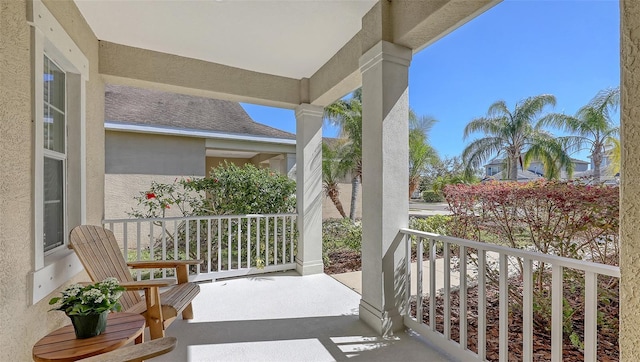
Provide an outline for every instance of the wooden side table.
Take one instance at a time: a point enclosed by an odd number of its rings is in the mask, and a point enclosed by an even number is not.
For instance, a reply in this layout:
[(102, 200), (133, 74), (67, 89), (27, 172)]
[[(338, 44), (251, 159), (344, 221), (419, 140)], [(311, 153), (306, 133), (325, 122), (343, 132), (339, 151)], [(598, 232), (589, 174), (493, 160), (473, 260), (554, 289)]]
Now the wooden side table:
[(145, 318), (139, 314), (127, 313), (109, 313), (107, 321), (107, 326), (105, 332), (95, 337), (84, 339), (77, 339), (72, 325), (65, 326), (50, 333), (37, 342), (33, 348), (33, 357), (34, 361), (74, 361), (114, 350), (134, 340), (138, 343), (142, 341), (143, 333), (145, 326)]

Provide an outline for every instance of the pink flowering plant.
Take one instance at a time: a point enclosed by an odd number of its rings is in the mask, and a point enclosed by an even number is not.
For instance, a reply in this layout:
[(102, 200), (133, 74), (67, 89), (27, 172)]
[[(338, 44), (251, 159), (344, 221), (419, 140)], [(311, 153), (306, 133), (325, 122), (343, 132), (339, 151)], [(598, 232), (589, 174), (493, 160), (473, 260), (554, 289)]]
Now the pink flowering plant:
[(51, 309), (64, 311), (68, 315), (86, 315), (99, 314), (108, 311), (120, 311), (121, 307), (119, 299), (125, 289), (119, 285), (117, 278), (108, 278), (100, 282), (86, 285), (72, 284), (63, 291), (61, 297), (54, 297), (49, 302), (50, 305), (60, 303), (58, 307)]

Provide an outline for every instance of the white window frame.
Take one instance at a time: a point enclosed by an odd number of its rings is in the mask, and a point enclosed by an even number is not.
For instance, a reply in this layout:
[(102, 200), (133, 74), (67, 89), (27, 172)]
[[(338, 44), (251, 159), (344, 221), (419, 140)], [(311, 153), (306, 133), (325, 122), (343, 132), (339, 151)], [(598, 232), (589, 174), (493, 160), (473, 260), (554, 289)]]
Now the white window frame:
[[(44, 155), (51, 156), (44, 148), (43, 120), (44, 106), (44, 59), (45, 55), (67, 73), (72, 73), (80, 76), (80, 81), (74, 85), (80, 88), (74, 94), (80, 95), (73, 101), (80, 103), (73, 107), (78, 113), (80, 127), (80, 206), (80, 215), (81, 223), (86, 223), (86, 125), (86, 83), (89, 79), (89, 63), (87, 58), (46, 7), (41, 0), (31, 0), (29, 4), (28, 14), (31, 31), (33, 88), (32, 109), (34, 127), (34, 157), (33, 162), (34, 180), (34, 257), (31, 286), (32, 304), (36, 303), (83, 270), (82, 265), (73, 252), (67, 248), (63, 245), (45, 253), (43, 239), (44, 209)], [(65, 189), (64, 209), (65, 219), (65, 232), (68, 231), (67, 193)], [(64, 162), (64, 185), (66, 190), (68, 162)], [(67, 121), (70, 108), (67, 98), (65, 112)], [(69, 80), (67, 77), (65, 90), (68, 95)], [(65, 136), (65, 151), (70, 140)], [(68, 152), (64, 151), (67, 159), (69, 157)], [(69, 126), (65, 123), (65, 129)]]
[[(68, 243), (68, 233), (67, 194), (68, 190), (67, 185), (67, 165), (68, 143), (68, 126), (67, 113), (69, 109), (67, 99), (67, 89), (68, 83), (66, 79), (67, 72), (48, 55), (45, 50), (43, 57), (47, 57), (52, 63), (62, 70), (65, 75), (65, 85), (64, 89), (65, 97), (65, 109), (63, 113), (61, 110), (56, 110), (64, 114), (64, 148), (63, 152), (54, 151), (44, 148), (44, 137), (43, 142), (40, 146), (42, 149), (43, 164), (45, 157), (58, 161), (62, 161), (63, 174), (63, 178), (62, 182), (63, 186), (62, 200), (63, 206), (63, 236), (64, 234), (63, 244), (44, 252), (45, 259), (49, 255), (59, 252), (61, 249), (66, 247)], [(36, 126), (36, 132), (43, 134), (44, 122), (39, 122), (40, 127)], [(38, 180), (43, 180), (44, 172), (43, 171)], [(45, 102), (43, 97), (42, 101), (43, 107)], [(44, 209), (42, 219), (44, 224)], [(50, 103), (49, 107), (53, 107)], [(44, 68), (42, 73), (44, 75)], [(44, 201), (44, 194), (43, 196), (43, 203)], [(36, 149), (38, 146), (36, 143)], [(38, 153), (36, 150), (36, 156)]]

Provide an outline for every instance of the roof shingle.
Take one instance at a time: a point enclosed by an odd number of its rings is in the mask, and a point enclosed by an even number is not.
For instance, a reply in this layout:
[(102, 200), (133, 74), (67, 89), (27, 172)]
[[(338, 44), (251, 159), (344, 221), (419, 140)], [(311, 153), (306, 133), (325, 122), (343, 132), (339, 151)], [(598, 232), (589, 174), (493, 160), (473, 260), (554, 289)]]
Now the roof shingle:
[(122, 123), (173, 127), (187, 129), (213, 131), (246, 135), (252, 135), (277, 138), (296, 139), (295, 134), (290, 133), (255, 122), (250, 117), (238, 102), (199, 97), (117, 85), (105, 85), (105, 121)]

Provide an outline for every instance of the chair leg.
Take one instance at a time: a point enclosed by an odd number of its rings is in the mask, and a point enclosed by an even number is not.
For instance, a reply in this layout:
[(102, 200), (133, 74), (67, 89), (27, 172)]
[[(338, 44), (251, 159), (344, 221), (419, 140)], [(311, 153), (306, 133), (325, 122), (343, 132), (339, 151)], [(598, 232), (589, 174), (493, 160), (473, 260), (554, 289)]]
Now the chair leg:
[(147, 311), (146, 316), (147, 320), (147, 324), (150, 330), (150, 336), (151, 340), (164, 337), (164, 326), (161, 306), (159, 294), (159, 289), (156, 287), (154, 287), (145, 292), (145, 296), (147, 307)]
[(190, 303), (183, 309), (182, 314), (182, 316), (184, 320), (188, 320), (193, 319), (194, 314), (193, 312), (192, 303)]

